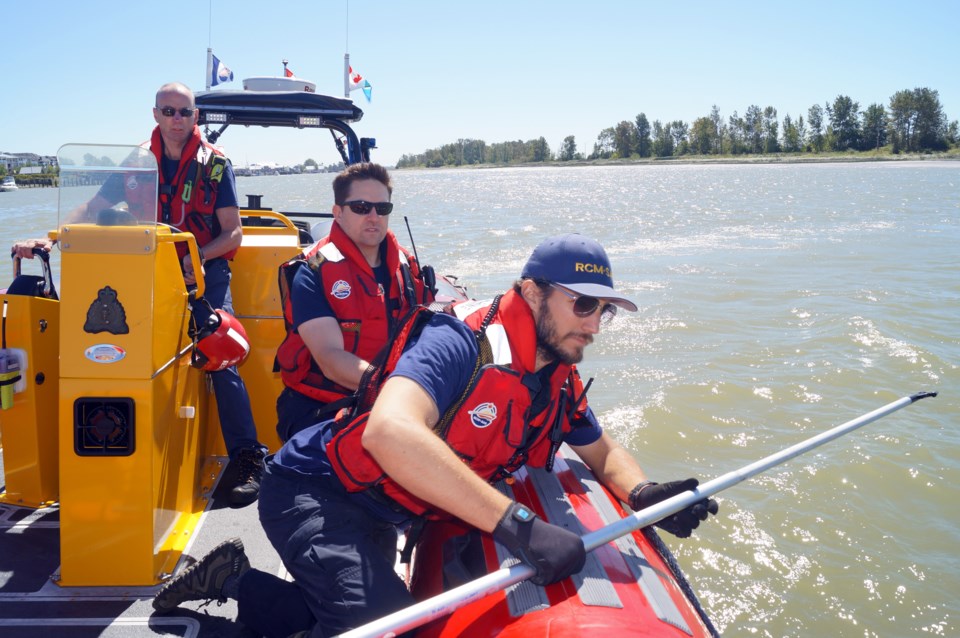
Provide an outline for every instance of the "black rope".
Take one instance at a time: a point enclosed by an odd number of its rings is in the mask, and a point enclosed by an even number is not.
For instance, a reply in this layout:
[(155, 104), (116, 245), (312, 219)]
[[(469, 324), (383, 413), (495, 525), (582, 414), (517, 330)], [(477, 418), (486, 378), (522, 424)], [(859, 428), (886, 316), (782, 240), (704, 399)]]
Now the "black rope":
[(722, 638), (705, 611), (670, 549), (662, 540), (651, 525), (641, 530), (650, 543), (667, 565), (682, 592), (694, 608), (713, 638)]

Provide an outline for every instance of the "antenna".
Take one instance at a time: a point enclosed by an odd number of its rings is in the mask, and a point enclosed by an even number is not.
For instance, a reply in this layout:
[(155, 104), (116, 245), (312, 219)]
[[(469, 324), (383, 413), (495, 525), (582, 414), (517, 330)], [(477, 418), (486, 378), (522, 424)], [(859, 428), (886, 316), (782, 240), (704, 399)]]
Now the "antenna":
[(350, 74), (349, 51), (349, 0), (346, 0), (345, 35), (344, 75), (344, 97), (349, 98), (350, 96)]
[[(419, 279), (423, 282), (426, 289), (435, 296), (438, 291), (435, 272), (432, 266), (428, 265), (424, 265), (420, 262), (408, 218), (404, 215), (404, 220), (408, 233), (412, 250), (419, 269)], [(425, 291), (423, 303), (426, 303), (427, 296)]]
[(212, 4), (213, 0), (209, 0), (208, 31), (208, 38), (207, 59), (206, 74), (205, 87), (207, 91), (211, 90), (213, 69), (212, 58)]
[(404, 216), (404, 220), (408, 233), (410, 239), (411, 247), (414, 253), (414, 257), (417, 261), (418, 265), (420, 262), (412, 233), (412, 231), (407, 216)]

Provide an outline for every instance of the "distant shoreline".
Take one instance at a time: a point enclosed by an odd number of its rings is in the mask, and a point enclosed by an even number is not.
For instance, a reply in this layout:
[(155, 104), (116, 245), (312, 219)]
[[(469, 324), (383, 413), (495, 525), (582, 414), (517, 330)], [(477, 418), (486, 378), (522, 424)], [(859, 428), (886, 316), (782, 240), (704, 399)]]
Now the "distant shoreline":
[(713, 157), (704, 156), (648, 158), (579, 160), (498, 164), (487, 164), (455, 165), (436, 167), (407, 167), (393, 170), (419, 170), (476, 169), (524, 167), (559, 167), (650, 165), (701, 165), (774, 164), (835, 163), (925, 161), (960, 161), (960, 152), (929, 153), (869, 155), (863, 154), (852, 155), (848, 154), (792, 155), (787, 154)]

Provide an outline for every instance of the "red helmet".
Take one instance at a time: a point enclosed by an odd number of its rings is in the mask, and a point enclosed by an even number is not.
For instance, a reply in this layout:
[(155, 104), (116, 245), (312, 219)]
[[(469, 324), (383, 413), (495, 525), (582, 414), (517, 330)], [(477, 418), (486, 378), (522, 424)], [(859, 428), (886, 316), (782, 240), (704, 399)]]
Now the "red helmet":
[(191, 363), (194, 367), (213, 372), (243, 363), (249, 354), (250, 350), (249, 341), (241, 322), (229, 313), (218, 308), (208, 319), (197, 333)]

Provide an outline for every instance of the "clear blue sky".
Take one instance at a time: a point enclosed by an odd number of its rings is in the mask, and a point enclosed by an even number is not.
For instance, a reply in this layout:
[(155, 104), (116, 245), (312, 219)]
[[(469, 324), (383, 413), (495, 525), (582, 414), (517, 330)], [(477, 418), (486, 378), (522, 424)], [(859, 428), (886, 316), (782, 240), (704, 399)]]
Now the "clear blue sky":
[[(600, 130), (644, 112), (650, 120), (691, 122), (717, 105), (724, 120), (736, 110), (741, 116), (751, 104), (776, 107), (779, 118), (805, 116), (810, 106), (847, 94), (863, 108), (875, 102), (886, 105), (895, 91), (923, 86), (937, 90), (949, 121), (960, 119), (960, 3), (953, 0), (756, 2), (567, 0), (348, 0), (334, 0), (213, 0), (211, 22), (209, 0), (51, 0), (2, 2), (4, 62), (0, 95), (0, 151), (52, 154), (66, 142), (140, 143), (154, 126), (150, 109), (158, 85), (175, 79), (203, 91), (207, 46), (235, 73), (235, 81), (221, 87), (241, 89), (241, 77), (281, 74), (284, 57), (296, 75), (317, 82), (318, 91), (341, 96), (343, 56), (348, 44), (352, 65), (373, 84), (373, 101), (368, 104), (358, 90), (352, 94), (365, 112), (357, 133), (379, 140), (374, 159), (391, 165), (404, 153), (418, 153), (464, 137), (494, 142), (545, 137), (555, 152), (565, 136), (574, 134), (579, 150), (589, 152)], [(327, 132), (229, 130), (220, 140), (235, 163), (299, 163), (310, 157), (324, 164), (337, 160)]]

